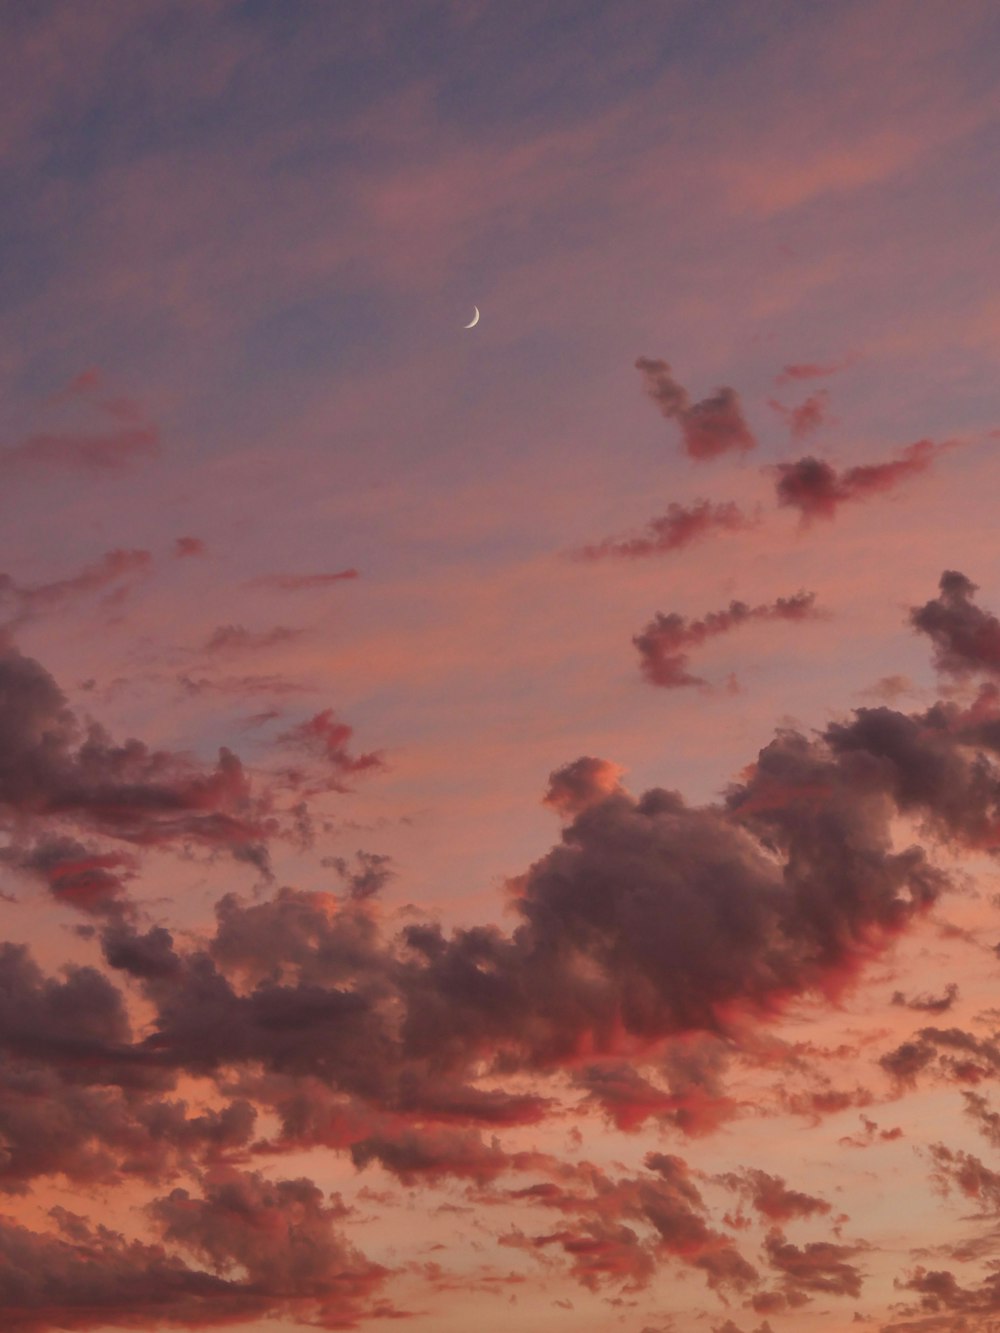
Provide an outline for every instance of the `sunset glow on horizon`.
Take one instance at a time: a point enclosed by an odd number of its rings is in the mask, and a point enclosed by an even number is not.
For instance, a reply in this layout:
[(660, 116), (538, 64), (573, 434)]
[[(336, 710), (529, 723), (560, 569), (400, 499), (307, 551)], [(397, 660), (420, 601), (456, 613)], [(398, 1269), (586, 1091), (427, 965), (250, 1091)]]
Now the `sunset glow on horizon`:
[(997, 242), (1000, 10), (986, 0), (533, 0), (362, 0), (310, 5), (279, 0), (12, 0), (0, 10), (0, 912), (0, 1331), (401, 1329), (425, 1333), (995, 1333), (1000, 1326), (1000, 311)]

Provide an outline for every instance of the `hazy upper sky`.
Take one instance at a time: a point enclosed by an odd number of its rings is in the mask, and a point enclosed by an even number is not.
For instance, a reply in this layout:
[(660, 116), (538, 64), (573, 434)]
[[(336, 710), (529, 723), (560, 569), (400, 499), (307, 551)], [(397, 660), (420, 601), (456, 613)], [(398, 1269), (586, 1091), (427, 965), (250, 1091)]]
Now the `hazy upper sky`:
[(10, 0), (0, 7), (0, 1306), (4, 1331), (408, 1329), (415, 1333), (989, 1333), (1000, 1326), (1000, 661), (998, 201), (1000, 9), (985, 0)]

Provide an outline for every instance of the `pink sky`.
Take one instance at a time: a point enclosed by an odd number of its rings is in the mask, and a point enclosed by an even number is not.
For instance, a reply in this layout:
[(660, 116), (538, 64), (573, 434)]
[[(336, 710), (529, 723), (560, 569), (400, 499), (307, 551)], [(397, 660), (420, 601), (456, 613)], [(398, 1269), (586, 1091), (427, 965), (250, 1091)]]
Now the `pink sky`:
[(1000, 418), (996, 202), (1000, 15), (990, 2), (650, 0), (404, 0), (309, 6), (270, 0), (47, 0), (0, 14), (0, 1050), (0, 1327), (6, 1331), (408, 1329), (415, 1333), (865, 1333), (988, 1333), (1000, 1325), (1000, 549), (995, 538)]

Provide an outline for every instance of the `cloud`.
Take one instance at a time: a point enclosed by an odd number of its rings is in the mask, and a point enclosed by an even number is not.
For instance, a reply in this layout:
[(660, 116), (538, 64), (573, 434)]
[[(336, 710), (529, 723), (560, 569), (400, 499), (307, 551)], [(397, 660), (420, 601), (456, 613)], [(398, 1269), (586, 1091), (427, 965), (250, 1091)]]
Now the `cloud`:
[[(341, 778), (383, 769), (386, 763), (379, 752), (369, 752), (356, 755), (351, 753), (348, 747), (353, 734), (353, 728), (336, 717), (332, 709), (327, 708), (277, 736), (277, 742), (296, 749), (321, 761), (325, 773), (318, 790), (348, 790), (342, 785)], [(286, 769), (283, 776), (295, 786), (307, 781), (306, 775), (296, 770)]]
[(899, 456), (884, 463), (854, 466), (838, 473), (830, 463), (811, 456), (804, 457), (792, 463), (777, 464), (773, 470), (777, 473), (776, 491), (779, 505), (799, 509), (804, 524), (817, 517), (832, 518), (840, 504), (867, 499), (874, 495), (889, 492), (908, 477), (926, 471), (935, 457), (947, 446), (935, 444), (928, 440), (920, 440), (902, 450)]
[(624, 771), (622, 767), (610, 761), (590, 756), (584, 756), (550, 773), (548, 788), (543, 799), (545, 803), (566, 817), (574, 817), (585, 809), (621, 789), (619, 781)]
[(699, 500), (689, 506), (671, 502), (665, 515), (651, 519), (643, 536), (621, 539), (607, 539), (600, 543), (582, 548), (579, 554), (582, 558), (594, 560), (611, 557), (633, 559), (668, 553), (681, 549), (715, 532), (730, 532), (750, 529), (755, 523), (733, 502), (713, 504), (706, 500)]
[(173, 546), (173, 555), (177, 558), (183, 558), (198, 557), (206, 555), (208, 550), (207, 545), (201, 538), (190, 536), (182, 536), (175, 539)]
[(361, 576), (356, 568), (347, 568), (338, 572), (306, 574), (277, 574), (261, 576), (249, 581), (247, 586), (258, 587), (279, 591), (289, 592), (324, 587), (346, 580), (354, 580)]
[(37, 661), (20, 653), (8, 639), (0, 642), (0, 818), (69, 820), (90, 831), (139, 845), (151, 846), (194, 842), (210, 848), (226, 848), (236, 853), (262, 855), (264, 841), (272, 830), (260, 802), (253, 799), (248, 781), (238, 757), (222, 747), (215, 768), (208, 768), (185, 755), (150, 748), (135, 738), (117, 745), (97, 722), (82, 726), (52, 678)]
[(0, 574), (0, 608), (6, 602), (10, 604), (12, 613), (10, 624), (15, 624), (62, 609), (80, 598), (118, 585), (114, 593), (105, 598), (106, 605), (120, 602), (129, 589), (130, 582), (134, 584), (149, 574), (152, 567), (152, 557), (149, 551), (138, 549), (127, 550), (117, 549), (105, 553), (99, 561), (85, 567), (77, 574), (64, 579), (36, 585), (19, 585), (7, 574)]
[(829, 414), (829, 393), (825, 390), (820, 390), (808, 396), (798, 407), (791, 408), (774, 399), (768, 399), (768, 405), (784, 419), (794, 440), (800, 440), (831, 422)]
[(256, 632), (249, 630), (243, 626), (230, 624), (216, 627), (204, 645), (204, 651), (211, 653), (250, 651), (265, 649), (294, 640), (305, 632), (301, 629), (295, 629), (284, 626), (276, 626), (269, 630)]
[(945, 1012), (951, 1008), (958, 997), (959, 989), (956, 983), (951, 983), (946, 986), (945, 993), (939, 997), (923, 994), (907, 999), (903, 993), (899, 991), (894, 992), (891, 1003), (897, 1006), (903, 1006), (915, 1011), (939, 1014)]
[(740, 1172), (723, 1174), (717, 1178), (720, 1182), (745, 1197), (754, 1209), (774, 1223), (820, 1214), (829, 1214), (832, 1206), (824, 1200), (800, 1191), (789, 1189), (782, 1178), (758, 1169), (744, 1169)]
[(634, 364), (642, 375), (645, 391), (657, 404), (663, 417), (678, 421), (685, 451), (691, 459), (704, 460), (711, 459), (731, 450), (747, 451), (755, 447), (757, 442), (744, 419), (739, 395), (731, 387), (720, 387), (713, 395), (693, 404), (687, 391), (674, 380), (669, 363), (640, 356)]
[(334, 869), (344, 884), (350, 897), (357, 902), (374, 897), (394, 878), (396, 873), (392, 866), (392, 858), (386, 855), (359, 850), (355, 855), (354, 869), (344, 857), (323, 858), (322, 864)]
[(984, 611), (972, 602), (979, 587), (959, 571), (947, 570), (942, 573), (939, 584), (939, 596), (920, 607), (911, 609), (909, 620), (913, 627), (931, 637), (935, 652), (935, 666), (940, 672), (961, 677), (975, 671), (986, 671), (1000, 675), (1000, 621), (991, 613)]
[(258, 1174), (222, 1170), (209, 1177), (200, 1198), (178, 1188), (146, 1210), (167, 1242), (187, 1251), (214, 1271), (189, 1267), (172, 1249), (131, 1240), (58, 1207), (49, 1211), (62, 1235), (35, 1232), (0, 1218), (0, 1289), (4, 1294), (4, 1325), (14, 1333), (42, 1333), (54, 1326), (77, 1330), (122, 1327), (156, 1329), (168, 1325), (194, 1329), (244, 1323), (273, 1314), (327, 1329), (351, 1328), (373, 1312), (372, 1301), (388, 1270), (369, 1261), (341, 1238), (333, 1225), (344, 1215), (340, 1203), (324, 1204), (322, 1192), (309, 1180), (268, 1181)]
[(159, 432), (153, 425), (108, 432), (90, 433), (40, 433), (31, 435), (20, 444), (0, 449), (0, 475), (15, 476), (39, 471), (62, 470), (99, 474), (124, 470), (133, 460), (146, 456), (155, 456), (159, 450)]
[(787, 383), (827, 377), (849, 367), (856, 361), (856, 357), (852, 356), (842, 360), (825, 363), (807, 362), (786, 364), (779, 375), (775, 378), (775, 383), (780, 386)]
[(859, 1253), (862, 1247), (840, 1245), (827, 1242), (810, 1242), (801, 1247), (788, 1242), (778, 1228), (773, 1228), (765, 1238), (764, 1247), (770, 1265), (784, 1276), (786, 1296), (790, 1291), (800, 1295), (819, 1293), (856, 1297), (860, 1296), (862, 1287), (862, 1275), (858, 1267), (848, 1261)]
[(751, 607), (744, 602), (733, 601), (727, 610), (710, 613), (700, 620), (689, 621), (678, 613), (658, 613), (632, 641), (639, 650), (641, 671), (649, 683), (666, 688), (674, 688), (705, 684), (704, 679), (693, 675), (687, 670), (690, 656), (686, 649), (700, 646), (710, 638), (726, 633), (752, 620), (781, 620), (798, 621), (819, 615), (814, 609), (815, 593), (800, 592), (789, 598), (779, 598), (773, 603)]

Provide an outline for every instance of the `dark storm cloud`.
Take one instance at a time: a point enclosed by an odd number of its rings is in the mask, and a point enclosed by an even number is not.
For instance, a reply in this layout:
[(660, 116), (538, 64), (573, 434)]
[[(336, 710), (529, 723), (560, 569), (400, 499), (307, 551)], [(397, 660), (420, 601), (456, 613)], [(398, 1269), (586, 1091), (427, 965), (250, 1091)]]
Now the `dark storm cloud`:
[(631, 538), (607, 539), (597, 544), (584, 547), (579, 553), (581, 557), (594, 560), (611, 557), (636, 559), (679, 550), (715, 532), (729, 532), (746, 530), (754, 526), (754, 521), (732, 502), (714, 504), (706, 500), (698, 500), (688, 507), (674, 502), (669, 505), (665, 514), (650, 520), (643, 535)]
[(726, 633), (754, 620), (778, 620), (799, 621), (819, 615), (814, 608), (815, 594), (802, 592), (788, 598), (779, 598), (773, 603), (753, 606), (734, 600), (726, 610), (711, 613), (698, 620), (688, 620), (678, 613), (658, 613), (632, 641), (639, 651), (641, 672), (651, 684), (667, 688), (674, 688), (705, 684), (704, 679), (688, 672), (689, 648), (699, 647), (710, 638)]
[(711, 459), (731, 450), (748, 451), (756, 446), (756, 441), (744, 418), (738, 393), (730, 387), (721, 387), (712, 395), (693, 404), (687, 391), (673, 377), (671, 368), (666, 361), (641, 357), (634, 363), (642, 376), (644, 389), (657, 405), (664, 418), (676, 420), (681, 430), (684, 448), (689, 457), (700, 460)]
[(974, 597), (979, 587), (959, 571), (947, 570), (941, 574), (939, 596), (910, 611), (910, 624), (931, 638), (935, 652), (935, 665), (940, 672), (963, 677), (973, 671), (985, 671), (1000, 675), (1000, 619), (974, 604)]
[(875, 494), (886, 493), (908, 477), (926, 471), (935, 457), (945, 447), (926, 440), (921, 440), (902, 450), (898, 457), (883, 463), (854, 466), (839, 473), (829, 462), (808, 456), (791, 463), (777, 464), (774, 470), (777, 474), (776, 492), (779, 505), (798, 508), (805, 523), (816, 517), (832, 518), (840, 504), (864, 500)]

